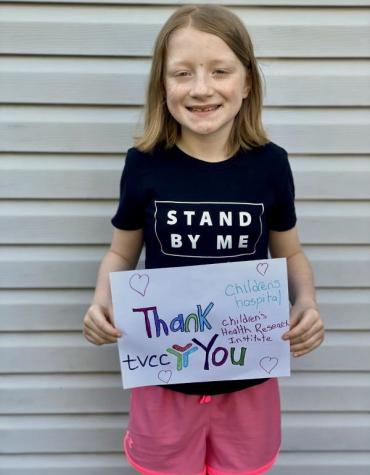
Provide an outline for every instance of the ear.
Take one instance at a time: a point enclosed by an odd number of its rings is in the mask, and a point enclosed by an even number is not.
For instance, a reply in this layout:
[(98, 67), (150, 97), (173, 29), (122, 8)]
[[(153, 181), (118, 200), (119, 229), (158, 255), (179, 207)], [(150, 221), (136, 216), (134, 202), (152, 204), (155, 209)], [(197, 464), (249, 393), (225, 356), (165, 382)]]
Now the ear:
[(248, 79), (249, 78), (246, 78), (242, 93), (243, 99), (247, 98), (249, 94), (251, 87), (250, 83)]

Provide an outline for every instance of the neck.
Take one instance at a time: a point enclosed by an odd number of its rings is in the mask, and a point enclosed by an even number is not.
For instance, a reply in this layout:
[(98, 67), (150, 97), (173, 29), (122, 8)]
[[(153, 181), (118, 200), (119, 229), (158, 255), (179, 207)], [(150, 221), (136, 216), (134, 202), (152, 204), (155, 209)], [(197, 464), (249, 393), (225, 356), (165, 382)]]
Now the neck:
[(186, 140), (186, 137), (182, 136), (177, 142), (177, 146), (187, 154), (206, 161), (212, 162), (216, 162), (220, 161), (225, 160), (229, 158), (226, 153), (226, 149), (227, 141), (224, 140), (222, 143), (215, 141), (214, 137), (208, 136), (203, 136), (200, 138), (192, 138), (192, 140)]

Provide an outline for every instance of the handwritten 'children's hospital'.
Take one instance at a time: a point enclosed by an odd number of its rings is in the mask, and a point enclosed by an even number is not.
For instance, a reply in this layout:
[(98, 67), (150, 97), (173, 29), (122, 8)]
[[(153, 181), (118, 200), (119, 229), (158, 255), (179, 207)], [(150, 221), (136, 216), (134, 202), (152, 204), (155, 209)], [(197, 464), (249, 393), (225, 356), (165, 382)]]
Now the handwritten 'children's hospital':
[(290, 353), (289, 342), (282, 340), (282, 334), (289, 329), (289, 306), (286, 263), (286, 259), (271, 259), (262, 261), (252, 261), (158, 269), (151, 269), (110, 273), (110, 277), (115, 323), (124, 335), (117, 341), (124, 388), (152, 385), (224, 380), (248, 379), (285, 376), (290, 376)]

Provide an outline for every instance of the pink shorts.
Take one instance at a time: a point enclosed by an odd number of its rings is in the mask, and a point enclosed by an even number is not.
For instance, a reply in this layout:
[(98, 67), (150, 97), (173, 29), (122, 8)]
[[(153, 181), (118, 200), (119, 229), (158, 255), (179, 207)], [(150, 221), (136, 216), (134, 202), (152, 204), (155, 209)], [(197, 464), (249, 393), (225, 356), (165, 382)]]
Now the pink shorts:
[(236, 392), (211, 396), (188, 395), (156, 386), (131, 389), (130, 415), (129, 424), (124, 440), (124, 449), (129, 463), (140, 473), (147, 475), (233, 475), (259, 475), (269, 470), (277, 459), (281, 441), (281, 426), (279, 389), (277, 379), (270, 379), (264, 383)]

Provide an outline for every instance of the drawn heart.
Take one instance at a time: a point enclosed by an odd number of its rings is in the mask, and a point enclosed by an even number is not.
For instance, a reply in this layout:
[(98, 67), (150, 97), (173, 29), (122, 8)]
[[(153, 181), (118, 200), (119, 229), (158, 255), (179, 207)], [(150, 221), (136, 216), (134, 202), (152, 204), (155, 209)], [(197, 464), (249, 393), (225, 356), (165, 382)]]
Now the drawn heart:
[(133, 275), (132, 275), (129, 281), (129, 284), (132, 289), (143, 296), (144, 296), (148, 286), (149, 282), (149, 276), (145, 274), (139, 275), (141, 274), (135, 274)]
[(170, 380), (172, 375), (172, 371), (168, 370), (163, 370), (158, 373), (158, 379), (163, 382), (166, 383), (168, 383)]
[(179, 345), (176, 344), (172, 345), (172, 348), (180, 352), (184, 352), (192, 346), (192, 343), (188, 343), (187, 345), (183, 347)]
[(262, 369), (266, 372), (270, 374), (273, 369), (278, 365), (278, 358), (274, 357), (263, 357), (260, 361), (259, 363)]
[(268, 264), (266, 263), (259, 263), (256, 268), (259, 273), (260, 273), (263, 277), (267, 271), (268, 267)]

